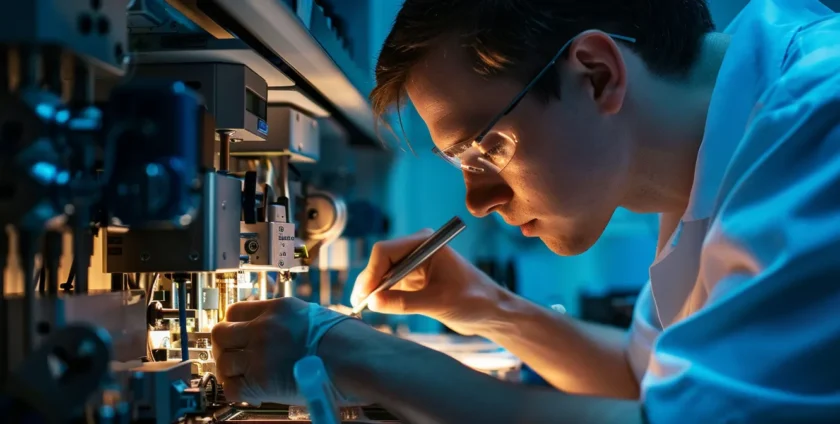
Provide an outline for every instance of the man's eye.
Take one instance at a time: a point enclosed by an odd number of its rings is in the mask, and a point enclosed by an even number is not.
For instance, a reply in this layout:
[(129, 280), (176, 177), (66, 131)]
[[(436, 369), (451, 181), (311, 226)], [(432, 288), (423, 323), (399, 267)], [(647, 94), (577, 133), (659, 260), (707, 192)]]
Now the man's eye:
[(487, 150), (485, 152), (485, 156), (490, 157), (497, 156), (503, 154), (505, 150), (505, 146), (502, 144), (496, 144), (492, 146)]
[(456, 145), (446, 150), (446, 154), (451, 157), (456, 157), (461, 155), (466, 151), (468, 146), (460, 145)]

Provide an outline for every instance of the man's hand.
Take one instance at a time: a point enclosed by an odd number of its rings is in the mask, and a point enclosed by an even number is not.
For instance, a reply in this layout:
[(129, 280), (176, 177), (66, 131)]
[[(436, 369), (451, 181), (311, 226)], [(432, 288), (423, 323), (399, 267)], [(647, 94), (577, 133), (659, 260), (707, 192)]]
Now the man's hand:
[[(500, 299), (507, 292), (449, 247), (444, 247), (390, 290), (381, 292), (371, 299), (369, 306), (372, 311), (393, 314), (421, 314), (437, 319), (450, 328), (464, 335), (482, 334), (486, 323), (491, 322)], [(351, 301), (354, 306), (378, 286), (383, 276), (393, 264), (409, 253), (433, 233), (429, 230), (425, 230), (411, 236), (375, 244), (368, 265), (359, 275), (354, 286)]]
[[(225, 322), (217, 324), (212, 331), (213, 354), (217, 365), (217, 375), (224, 384), (226, 397), (230, 400), (246, 402), (257, 405), (266, 402), (299, 405), (305, 405), (304, 400), (296, 392), (292, 370), (295, 363), (305, 355), (315, 355), (322, 337), (329, 331), (341, 331), (339, 324), (349, 317), (330, 310), (292, 298), (285, 298), (266, 301), (240, 302), (229, 307)], [(339, 396), (338, 403), (345, 405), (352, 403)]]
[(264, 402), (305, 405), (305, 401), (296, 393), (292, 368), (302, 356), (317, 354), (322, 358), (340, 395), (339, 405), (364, 404), (345, 400), (347, 395), (379, 404), (392, 412), (415, 422), (458, 423), (470, 422), (493, 423), (532, 422), (583, 422), (597, 424), (634, 424), (639, 422), (638, 404), (576, 397), (552, 391), (505, 383), (467, 368), (455, 359), (412, 342), (381, 333), (359, 321), (321, 307), (291, 298), (239, 303), (229, 307), (227, 321), (216, 325), (212, 335), (218, 375), (225, 385), (225, 394), (230, 400), (247, 402), (256, 405)]

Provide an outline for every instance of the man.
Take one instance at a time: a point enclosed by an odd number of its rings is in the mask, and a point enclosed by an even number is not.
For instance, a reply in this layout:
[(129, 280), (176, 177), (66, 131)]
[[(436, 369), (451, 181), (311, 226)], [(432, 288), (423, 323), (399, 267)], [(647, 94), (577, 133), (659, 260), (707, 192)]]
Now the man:
[[(445, 356), (367, 328), (364, 324), (295, 300), (246, 303), (232, 306), (229, 321), (214, 330), (214, 347), (228, 394), (254, 402), (295, 400), (290, 368), (303, 354), (318, 354), (324, 361), (342, 401), (374, 401), (414, 422), (583, 423), (838, 422), (840, 415), (840, 131), (840, 20), (816, 0), (753, 0), (724, 34), (715, 33), (704, 0), (639, 0), (542, 1), (513, 0), (406, 0), (380, 55), (372, 101), (376, 114), (409, 99), (428, 127), (439, 154), (463, 172), (469, 210), (478, 217), (495, 212), (560, 255), (581, 254), (597, 240), (617, 207), (662, 214), (658, 255), (639, 300), (629, 334), (556, 315), (498, 287), (451, 249), (445, 249), (397, 288), (375, 297), (370, 308), (387, 313), (425, 313), (461, 333), (481, 335), (510, 349), (560, 391), (544, 390), (502, 383), (469, 370)], [(354, 302), (373, 288), (390, 264), (420, 242), (425, 234), (377, 244), (354, 290)]]

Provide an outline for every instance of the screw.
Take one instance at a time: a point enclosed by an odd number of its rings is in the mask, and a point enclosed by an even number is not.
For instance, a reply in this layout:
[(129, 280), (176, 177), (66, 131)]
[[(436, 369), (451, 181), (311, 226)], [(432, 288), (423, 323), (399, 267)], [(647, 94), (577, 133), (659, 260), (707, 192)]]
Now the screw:
[(188, 257), (191, 261), (197, 261), (199, 258), (199, 253), (194, 251), (190, 253)]
[(257, 240), (251, 239), (246, 242), (244, 248), (245, 246), (245, 251), (250, 255), (256, 253), (260, 248), (259, 242)]
[(150, 260), (150, 254), (147, 252), (142, 252), (140, 255), (140, 259), (142, 262), (146, 262)]
[(285, 265), (284, 261), (280, 260), (279, 263), (280, 266), (284, 266)]
[(226, 201), (223, 201), (221, 204), (222, 209), (225, 210), (226, 208)]

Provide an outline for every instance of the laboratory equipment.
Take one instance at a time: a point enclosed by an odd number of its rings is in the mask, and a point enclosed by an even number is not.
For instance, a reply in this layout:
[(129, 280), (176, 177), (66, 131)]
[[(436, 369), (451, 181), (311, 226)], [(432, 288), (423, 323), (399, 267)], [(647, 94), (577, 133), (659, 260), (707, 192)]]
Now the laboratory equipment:
[[(309, 273), (310, 266), (338, 268), (335, 255), (320, 250), (338, 246), (349, 219), (347, 199), (297, 176), (296, 165), (316, 163), (333, 151), (335, 137), (353, 148), (382, 148), (366, 98), (365, 75), (348, 51), (352, 45), (346, 31), (331, 31), (323, 7), (293, 7), (285, 0), (0, 0), (0, 109), (0, 284), (0, 415), (8, 422), (102, 423), (251, 422), (288, 419), (299, 405), (265, 405), (259, 408), (228, 402), (215, 373), (210, 334), (231, 303), (291, 295), (292, 281)], [(389, 412), (374, 406), (361, 410), (369, 422), (398, 422)], [(323, 137), (322, 128), (339, 128), (338, 136)]]

